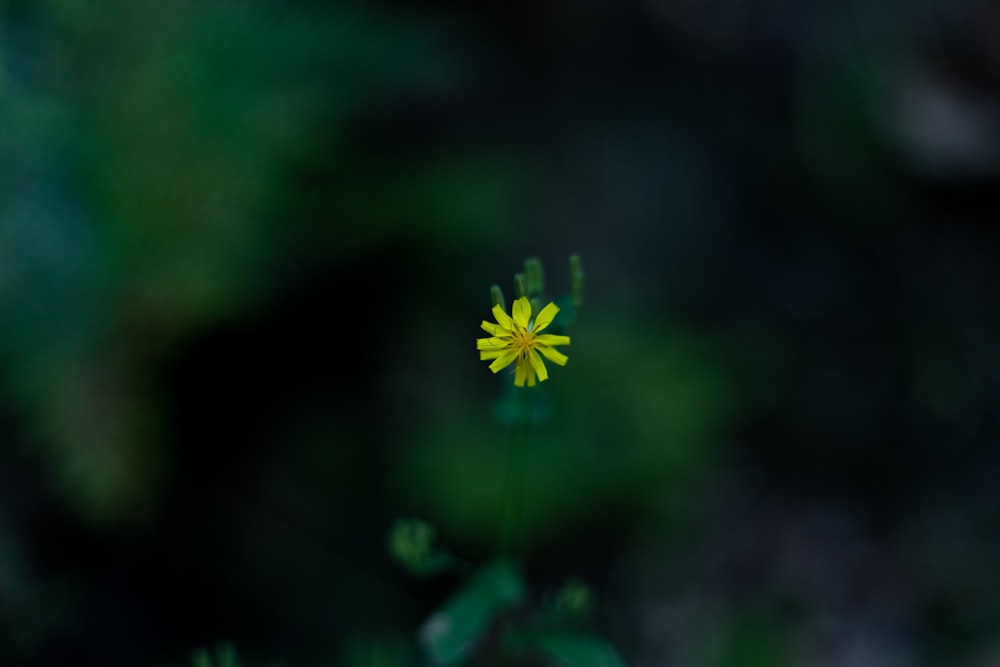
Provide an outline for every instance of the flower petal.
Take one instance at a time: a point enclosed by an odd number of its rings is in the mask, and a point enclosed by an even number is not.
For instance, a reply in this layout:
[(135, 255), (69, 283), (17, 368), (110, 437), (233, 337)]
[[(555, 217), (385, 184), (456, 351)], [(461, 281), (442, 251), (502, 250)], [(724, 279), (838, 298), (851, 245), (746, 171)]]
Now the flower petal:
[(533, 349), (529, 351), (528, 356), (532, 367), (537, 374), (540, 381), (546, 381), (548, 378), (547, 370), (541, 358), (536, 351)]
[(556, 315), (560, 310), (556, 304), (551, 302), (542, 309), (535, 318), (532, 330), (537, 333), (550, 325)]
[(527, 363), (523, 359), (519, 359), (516, 365), (514, 384), (518, 387), (523, 387), (530, 371)]
[(512, 314), (514, 322), (522, 329), (527, 329), (531, 313), (531, 306), (529, 300), (525, 297), (521, 297), (514, 302), (512, 308)]
[(506, 336), (510, 337), (513, 333), (509, 330), (498, 324), (483, 320), (481, 324), (481, 328), (488, 333), (498, 337)]
[(488, 338), (481, 338), (477, 339), (477, 350), (490, 350), (509, 348), (511, 345), (510, 341), (495, 337)]
[(506, 354), (507, 350), (503, 349), (497, 349), (499, 350), (480, 351), (480, 361), (491, 360), (496, 359)]
[(496, 321), (500, 326), (509, 331), (513, 331), (514, 327), (511, 319), (499, 304), (492, 307), (492, 312)]
[(570, 345), (570, 337), (562, 335), (546, 334), (542, 334), (535, 337), (535, 340), (539, 343), (549, 346), (562, 345)]
[(505, 368), (517, 359), (518, 353), (515, 349), (514, 351), (509, 351), (504, 355), (497, 358), (489, 367), (489, 368), (494, 374)]
[(558, 365), (563, 366), (567, 363), (569, 357), (554, 349), (546, 346), (539, 345), (536, 348), (543, 356)]

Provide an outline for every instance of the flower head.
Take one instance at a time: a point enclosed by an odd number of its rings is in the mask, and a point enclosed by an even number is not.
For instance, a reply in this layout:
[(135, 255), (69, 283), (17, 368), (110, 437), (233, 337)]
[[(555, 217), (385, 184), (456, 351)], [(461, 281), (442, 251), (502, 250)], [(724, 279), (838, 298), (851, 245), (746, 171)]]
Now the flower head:
[(548, 380), (547, 370), (539, 354), (561, 366), (566, 364), (569, 357), (554, 349), (554, 346), (571, 344), (569, 336), (539, 333), (551, 324), (559, 309), (554, 303), (548, 303), (532, 320), (530, 301), (522, 296), (513, 303), (511, 316), (498, 304), (492, 310), (496, 323), (483, 321), (480, 327), (492, 337), (476, 339), (481, 360), (493, 360), (489, 367), (492, 372), (496, 373), (513, 363), (515, 364), (514, 386), (535, 386), (537, 377), (538, 381)]

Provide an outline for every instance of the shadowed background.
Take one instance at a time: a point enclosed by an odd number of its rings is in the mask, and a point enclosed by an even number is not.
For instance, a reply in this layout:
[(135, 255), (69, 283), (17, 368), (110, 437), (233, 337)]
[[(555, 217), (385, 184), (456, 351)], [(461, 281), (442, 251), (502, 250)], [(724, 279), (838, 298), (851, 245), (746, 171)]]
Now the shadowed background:
[(421, 665), (414, 631), (460, 581), (411, 579), (388, 553), (385, 535), (396, 516), (423, 516), (452, 551), (478, 564), (498, 549), (508, 432), (494, 410), (511, 378), (491, 375), (473, 347), (495, 282), (512, 297), (511, 277), (529, 254), (543, 258), (552, 297), (569, 291), (568, 255), (581, 253), (588, 284), (566, 365), (541, 387), (549, 412), (527, 438), (522, 560), (534, 597), (576, 578), (592, 588), (596, 626), (632, 665), (755, 666), (991, 665), (1000, 660), (998, 428), (1000, 303), (1000, 12), (989, 2), (912, 0), (800, 3), (769, 0), (425, 3), (24, 1), (0, 4), (0, 664), (188, 665), (193, 649), (231, 640), (247, 665)]

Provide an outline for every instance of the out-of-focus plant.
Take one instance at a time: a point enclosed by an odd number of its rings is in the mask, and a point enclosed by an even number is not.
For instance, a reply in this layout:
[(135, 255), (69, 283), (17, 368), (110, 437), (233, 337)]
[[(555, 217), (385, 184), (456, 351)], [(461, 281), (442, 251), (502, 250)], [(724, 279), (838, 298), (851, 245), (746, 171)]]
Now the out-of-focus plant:
[(426, 575), (444, 571), (455, 564), (453, 557), (444, 551), (436, 550), (433, 545), (436, 530), (430, 523), (417, 519), (399, 519), (393, 525), (389, 534), (389, 545), (390, 553), (402, 564), (413, 573), (420, 575)]
[[(213, 651), (206, 648), (200, 648), (195, 651), (192, 656), (192, 667), (243, 667), (244, 663), (240, 661), (235, 647), (229, 643), (220, 643)], [(270, 663), (270, 667), (286, 667), (282, 661), (275, 663)]]
[[(453, 595), (424, 621), (418, 632), (418, 642), (431, 664), (443, 667), (470, 663), (479, 664), (518, 664), (529, 657), (547, 664), (575, 667), (624, 667), (625, 663), (613, 646), (589, 629), (587, 621), (593, 606), (593, 592), (579, 581), (571, 581), (559, 590), (541, 596), (542, 603), (533, 606), (528, 587), (517, 564), (510, 559), (498, 558), (478, 568)], [(420, 575), (428, 575), (428, 570), (416, 570), (411, 567), (411, 571)]]
[[(554, 348), (571, 344), (566, 331), (582, 304), (583, 274), (579, 258), (574, 255), (570, 260), (571, 295), (545, 305), (543, 265), (537, 258), (526, 259), (524, 272), (514, 275), (515, 299), (509, 316), (502, 290), (495, 284), (490, 291), (494, 322), (483, 321), (481, 326), (490, 336), (476, 341), (481, 360), (488, 361), (494, 374), (513, 365), (513, 383), (507, 382), (496, 412), (511, 434), (507, 465), (500, 556), (475, 570), (462, 587), (423, 623), (417, 636), (425, 655), (432, 664), (444, 667), (482, 660), (489, 664), (515, 664), (530, 656), (546, 663), (582, 667), (620, 667), (625, 664), (613, 646), (586, 629), (584, 621), (594, 605), (591, 590), (573, 579), (557, 592), (542, 596), (543, 603), (534, 607), (515, 557), (521, 512), (524, 460), (523, 453), (525, 429), (544, 420), (547, 410), (540, 410), (538, 386), (549, 378), (542, 357), (563, 367), (569, 358)], [(424, 576), (448, 570), (457, 560), (434, 548), (435, 528), (421, 520), (398, 520), (390, 532), (389, 543), (392, 554), (415, 575)]]
[[(493, 155), (459, 151), (386, 158), (366, 145), (357, 130), (374, 112), (391, 119), (415, 89), (431, 95), (460, 83), (460, 70), (440, 37), (444, 27), (350, 3), (163, 3), (110, 0), (97, 4), (44, 0), (4, 22), (5, 40), (0, 55), (0, 126), (0, 181), (6, 186), (0, 209), (0, 319), (9, 324), (0, 334), (2, 381), (52, 466), (54, 484), (71, 507), (98, 523), (150, 516), (171, 477), (170, 432), (160, 390), (163, 370), (192, 337), (265, 304), (310, 261), (329, 263), (420, 224), (422, 233), (450, 240), (489, 232), (511, 198), (512, 177)], [(301, 185), (302, 171), (324, 180), (324, 186)]]
[[(576, 580), (571, 580), (558, 590), (541, 595), (541, 604), (532, 605), (528, 587), (516, 562), (506, 558), (497, 558), (478, 568), (446, 602), (429, 616), (419, 629), (418, 642), (430, 663), (444, 667), (480, 661), (488, 663), (515, 664), (528, 657), (543, 660), (547, 664), (575, 667), (624, 667), (625, 663), (612, 645), (589, 630), (587, 621), (593, 608), (593, 594), (589, 587)], [(402, 533), (410, 533), (414, 525), (428, 526), (425, 522), (411, 521), (408, 526), (398, 523), (393, 527), (391, 542), (396, 558), (415, 575), (425, 576), (448, 569), (435, 570), (419, 565), (426, 557), (422, 549), (415, 568), (410, 548), (397, 549)]]
[(507, 314), (503, 292), (499, 285), (493, 285), (490, 290), (492, 313), (498, 323), (483, 321), (480, 328), (493, 336), (477, 340), (481, 360), (491, 360), (490, 370), (496, 373), (514, 363), (514, 385), (505, 383), (505, 389), (494, 406), (495, 414), (504, 425), (511, 427), (545, 423), (548, 413), (548, 398), (541, 393), (516, 391), (526, 383), (530, 386), (549, 377), (539, 354), (561, 366), (567, 363), (568, 357), (554, 348), (570, 344), (570, 337), (565, 334), (573, 323), (582, 304), (584, 276), (579, 256), (574, 254), (570, 258), (571, 294), (547, 303), (543, 309), (545, 284), (543, 267), (540, 259), (532, 257), (525, 260), (524, 272), (514, 274), (514, 291), (516, 299), (511, 309), (512, 317)]
[(203, 648), (196, 651), (192, 658), (192, 663), (193, 667), (241, 667), (235, 648), (230, 644), (221, 644), (213, 652)]

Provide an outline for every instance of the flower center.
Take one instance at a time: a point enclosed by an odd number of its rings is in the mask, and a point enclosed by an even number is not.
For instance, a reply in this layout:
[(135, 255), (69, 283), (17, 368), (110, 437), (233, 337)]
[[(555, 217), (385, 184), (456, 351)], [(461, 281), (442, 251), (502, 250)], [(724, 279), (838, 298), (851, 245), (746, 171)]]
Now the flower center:
[(513, 337), (513, 343), (521, 356), (525, 355), (534, 345), (535, 334), (527, 329), (522, 329), (518, 328)]

